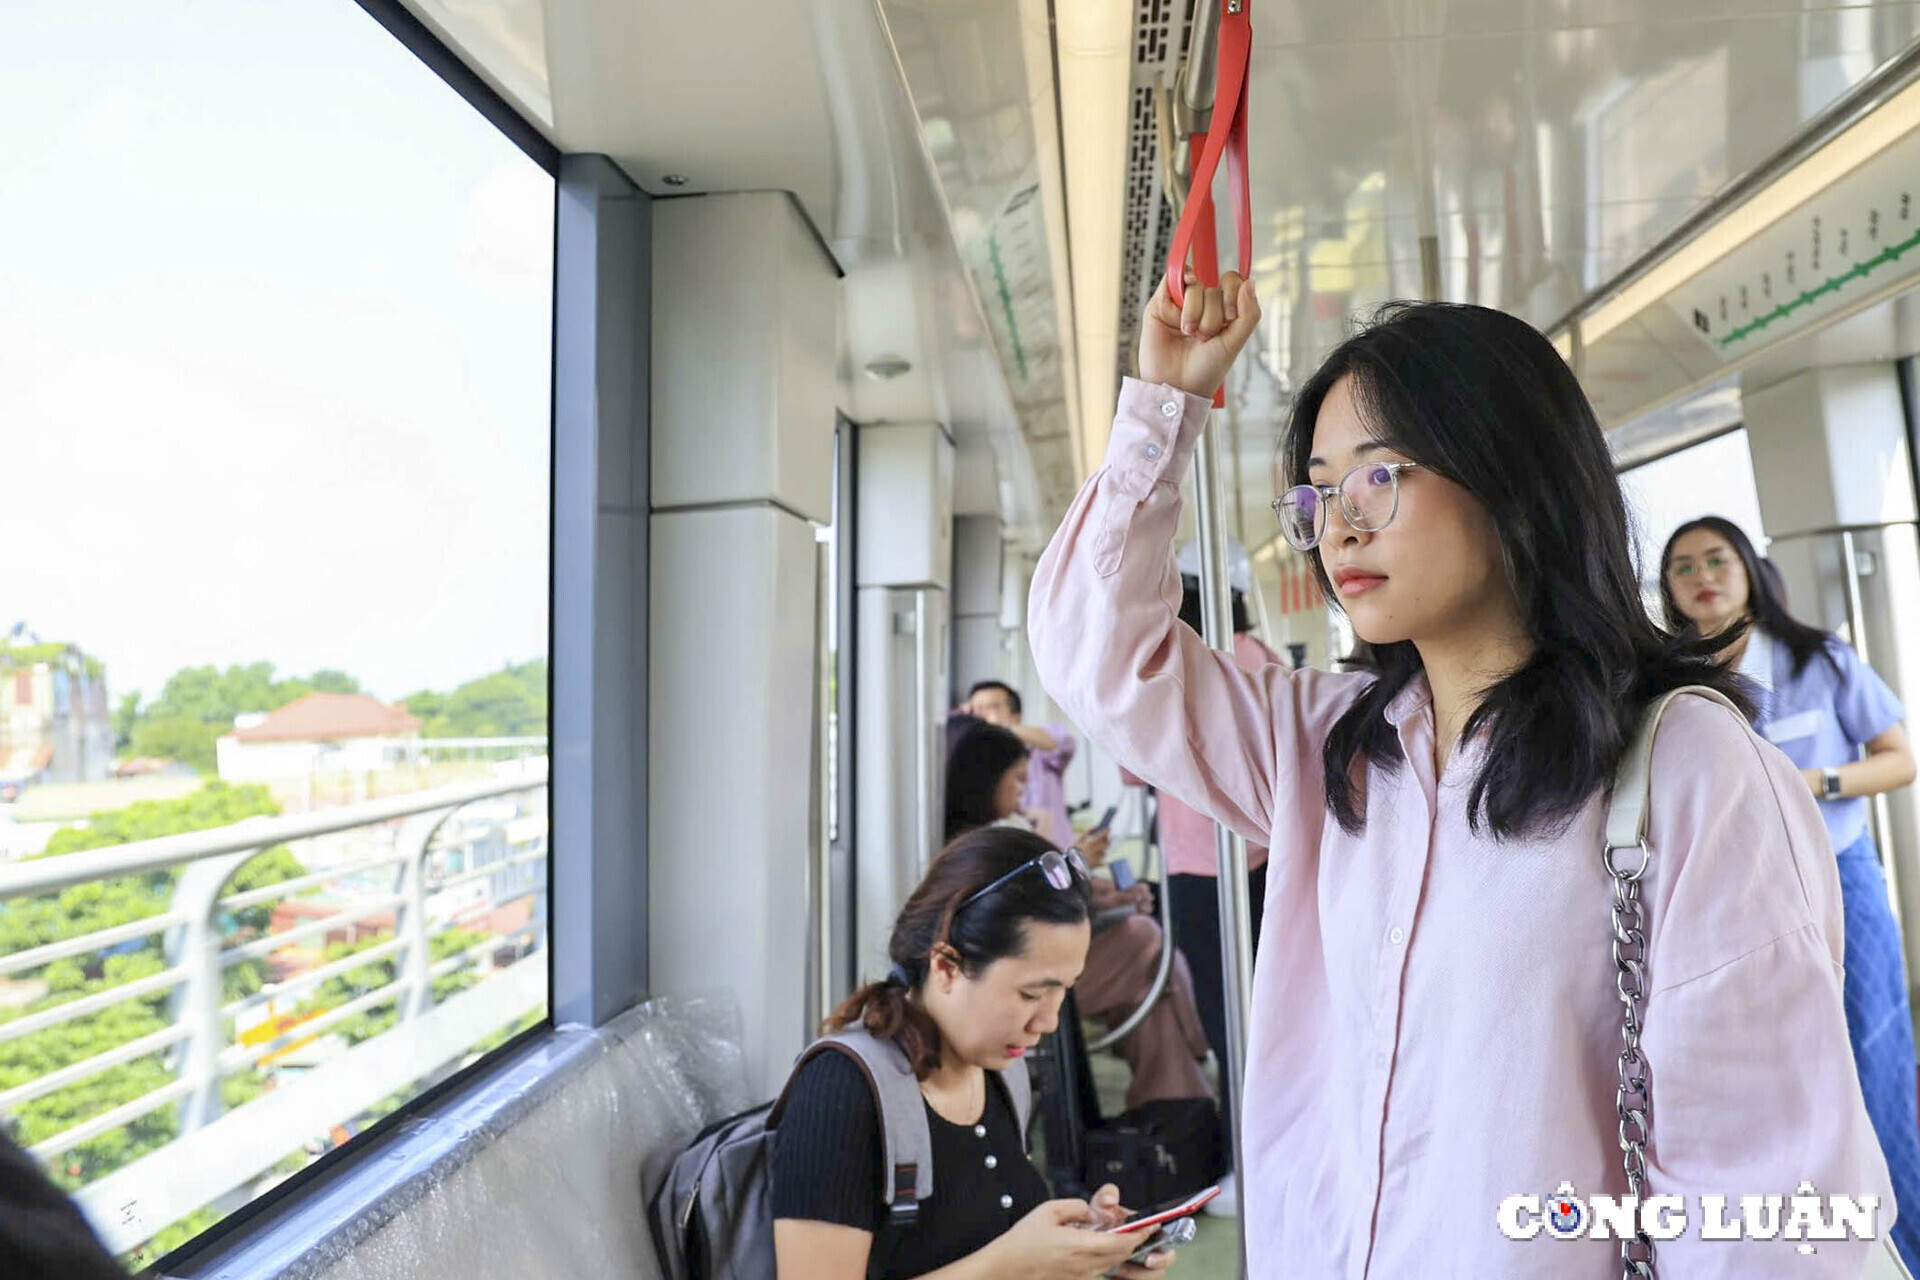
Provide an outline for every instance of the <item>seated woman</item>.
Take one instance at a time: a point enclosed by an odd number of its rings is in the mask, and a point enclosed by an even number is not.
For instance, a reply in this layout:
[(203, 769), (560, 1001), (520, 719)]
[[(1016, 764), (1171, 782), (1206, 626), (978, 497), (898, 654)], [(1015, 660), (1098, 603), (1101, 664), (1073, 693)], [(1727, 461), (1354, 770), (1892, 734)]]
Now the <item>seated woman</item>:
[(1148, 1280), (1172, 1264), (1172, 1253), (1153, 1254), (1143, 1266), (1126, 1263), (1139, 1238), (1085, 1229), (1123, 1219), (1116, 1189), (1106, 1186), (1089, 1202), (1048, 1199), (1045, 1183), (1027, 1158), (1012, 1105), (998, 1075), (1055, 1027), (1063, 1001), (1087, 960), (1089, 906), (1084, 871), (1035, 834), (1007, 828), (986, 828), (954, 842), (937, 858), (896, 919), (888, 951), (894, 966), (887, 980), (862, 987), (828, 1019), (829, 1032), (858, 1024), (901, 1048), (920, 1080), (928, 1111), (935, 1174), (932, 1194), (910, 1227), (890, 1222), (881, 1193), (883, 1162), (875, 1098), (859, 1064), (839, 1053), (810, 1059), (790, 1087), (772, 1163), (772, 1209), (779, 1280), (896, 1280), (925, 1276), (951, 1280), (1012, 1276), (1083, 1280), (1105, 1275)]
[[(1150, 916), (1151, 898), (1144, 884), (1122, 892), (1106, 878), (1091, 880), (1095, 927), (1084, 973), (1075, 993), (1082, 1012), (1115, 1027), (1146, 998), (1160, 965), (1163, 932)], [(1158, 1099), (1211, 1097), (1202, 1065), (1209, 1043), (1196, 1006), (1188, 961), (1176, 951), (1165, 991), (1145, 1020), (1115, 1047), (1132, 1072), (1125, 1105), (1130, 1109)], [(1021, 812), (1029, 763), (1027, 746), (1009, 730), (981, 722), (965, 731), (951, 746), (946, 775), (946, 839), (989, 824), (1030, 829), (1030, 819)]]

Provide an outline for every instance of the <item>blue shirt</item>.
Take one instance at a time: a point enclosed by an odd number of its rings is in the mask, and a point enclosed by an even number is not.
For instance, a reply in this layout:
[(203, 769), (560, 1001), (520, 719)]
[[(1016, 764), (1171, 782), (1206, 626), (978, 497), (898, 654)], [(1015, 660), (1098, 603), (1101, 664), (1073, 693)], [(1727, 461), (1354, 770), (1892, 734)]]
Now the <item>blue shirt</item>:
[[(1903, 705), (1886, 683), (1848, 644), (1834, 636), (1827, 640), (1832, 663), (1817, 654), (1794, 676), (1792, 652), (1783, 642), (1755, 628), (1738, 671), (1758, 687), (1756, 729), (1800, 768), (1834, 768), (1858, 760), (1864, 744), (1905, 719)], [(1868, 832), (1869, 802), (1864, 796), (1818, 802), (1836, 853), (1850, 847)]]

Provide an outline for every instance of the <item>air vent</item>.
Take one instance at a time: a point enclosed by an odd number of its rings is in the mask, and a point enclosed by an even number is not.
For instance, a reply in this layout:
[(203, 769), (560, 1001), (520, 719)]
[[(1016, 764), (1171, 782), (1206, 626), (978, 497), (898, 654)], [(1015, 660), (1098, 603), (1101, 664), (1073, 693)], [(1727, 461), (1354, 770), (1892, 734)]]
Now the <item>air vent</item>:
[(1136, 10), (1122, 255), (1121, 310), (1116, 357), (1117, 376), (1130, 375), (1137, 346), (1139, 314), (1156, 284), (1174, 231), (1174, 216), (1161, 188), (1162, 165), (1153, 98), (1156, 85), (1169, 83), (1185, 51), (1191, 26), (1191, 0), (1139, 0)]
[[(1182, 0), (1140, 0), (1136, 10), (1135, 65), (1158, 68), (1168, 64), (1179, 50), (1169, 48), (1173, 36), (1179, 35), (1184, 46), (1184, 27), (1190, 19), (1188, 12), (1189, 5)], [(1180, 12), (1181, 32), (1172, 31), (1175, 10)]]

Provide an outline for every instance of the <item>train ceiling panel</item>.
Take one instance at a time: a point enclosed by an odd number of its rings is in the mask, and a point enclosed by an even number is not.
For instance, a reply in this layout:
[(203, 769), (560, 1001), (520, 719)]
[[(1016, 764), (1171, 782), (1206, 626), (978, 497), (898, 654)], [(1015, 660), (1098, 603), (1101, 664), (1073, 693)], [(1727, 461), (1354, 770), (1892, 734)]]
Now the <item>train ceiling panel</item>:
[[(1766, 377), (1835, 346), (1826, 326), (1864, 307), (1843, 350), (1882, 349), (1911, 335), (1910, 309), (1892, 301), (1920, 267), (1904, 176), (1920, 157), (1907, 143), (1731, 250), (1605, 314), (1617, 278), (1913, 43), (1920, 30), (1920, 0), (1379, 0), (1259, 0), (1251, 81), (1255, 269), (1268, 319), (1233, 384), (1231, 508), (1250, 547), (1266, 540), (1273, 448), (1293, 390), (1354, 321), (1389, 299), (1423, 294), (1505, 308), (1558, 335), (1610, 427), (1623, 456), (1657, 447), (1653, 429), (1694, 430), (1725, 415), (1731, 371), (1749, 364)], [(1164, 128), (1155, 110), (1191, 40), (1191, 0), (987, 0), (962, 5), (933, 0), (748, 0), (721, 8), (582, 0), (408, 0), (418, 13), (565, 149), (605, 151), (654, 192), (779, 187), (792, 191), (846, 263), (892, 263), (903, 284), (854, 330), (876, 344), (893, 324), (909, 325), (917, 355), (953, 366), (939, 378), (923, 370), (926, 412), (977, 400), (959, 434), (995, 441), (996, 481), (1025, 542), (1041, 536), (1103, 450), (1116, 378), (1130, 369), (1138, 310), (1157, 276), (1173, 221), (1160, 182)], [(979, 395), (978, 366), (937, 353), (989, 351), (1003, 386)], [(865, 392), (892, 412), (908, 386)], [(1560, 327), (1577, 312), (1590, 332), (1577, 343)], [(712, 50), (729, 50), (725, 75), (716, 75)]]
[(1074, 377), (1071, 344), (1063, 342), (1065, 236), (1057, 190), (1040, 200), (1042, 183), (1058, 183), (1058, 129), (1038, 112), (1052, 103), (1051, 78), (1030, 82), (1028, 66), (1050, 67), (1045, 0), (962, 6), (875, 3), (871, 0), (739, 0), (727, 5), (664, 4), (654, 0), (404, 0), (415, 15), (563, 151), (606, 154), (655, 197), (773, 189), (790, 192), (847, 275), (842, 355), (843, 407), (858, 420), (938, 420), (954, 435), (970, 505), (995, 502), (1006, 526), (1035, 549), (1078, 479), (1067, 387)]
[[(1262, 370), (1235, 384), (1249, 412), (1239, 426), (1245, 508), (1255, 504), (1286, 398), (1345, 332), (1386, 299), (1423, 295), (1422, 233), (1437, 242), (1437, 296), (1503, 308), (1550, 330), (1740, 176), (1777, 154), (1811, 120), (1920, 35), (1920, 8), (1911, 3), (1803, 4), (1702, 0), (1655, 4), (1626, 0), (1399, 0), (1353, 6), (1311, 0), (1264, 0), (1255, 7), (1251, 103), (1256, 272), (1267, 317)], [(1712, 352), (1697, 331), (1693, 304), (1673, 300), (1637, 309), (1580, 352), (1582, 376), (1606, 422), (1621, 425), (1682, 393), (1711, 394), (1741, 344), (1788, 331), (1781, 316)], [(1140, 178), (1151, 170), (1152, 88), (1170, 77), (1152, 33), (1170, 22), (1161, 5), (1141, 0), (1136, 19), (1131, 181), (1117, 194), (1126, 211), (1126, 289), (1114, 374), (1126, 372), (1134, 313), (1165, 252), (1165, 200)], [(1864, 200), (1837, 192), (1832, 198), (1868, 220), (1881, 207), (1877, 293), (1893, 290), (1920, 264), (1894, 233), (1899, 191)], [(1697, 284), (1717, 327), (1719, 291), (1742, 272), (1773, 270), (1743, 256)], [(1812, 328), (1846, 305), (1843, 288), (1795, 307), (1793, 325)], [(1915, 172), (1914, 163), (1889, 152), (1882, 173)], [(1733, 307), (1721, 336), (1758, 319)], [(1116, 195), (1069, 188), (1075, 204)], [(1780, 257), (1786, 246), (1769, 241), (1752, 253)], [(1719, 400), (1692, 417), (1714, 420)], [(1786, 238), (1812, 234), (1805, 218)]]

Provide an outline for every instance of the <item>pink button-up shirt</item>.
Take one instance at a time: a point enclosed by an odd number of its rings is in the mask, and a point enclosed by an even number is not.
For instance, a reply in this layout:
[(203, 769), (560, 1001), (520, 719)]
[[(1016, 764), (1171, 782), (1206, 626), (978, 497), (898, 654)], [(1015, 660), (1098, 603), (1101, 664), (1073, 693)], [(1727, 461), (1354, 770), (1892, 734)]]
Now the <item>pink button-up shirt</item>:
[[(1130, 379), (1124, 387), (1105, 465), (1080, 492), (1036, 571), (1029, 612), (1032, 649), (1044, 687), (1083, 730), (1127, 768), (1271, 848), (1263, 939), (1252, 987), (1242, 1204), (1255, 1279), (1503, 1277), (1608, 1280), (1620, 1273), (1612, 1241), (1508, 1240), (1496, 1226), (1501, 1201), (1515, 1195), (1625, 1193), (1615, 1111), (1621, 1012), (1610, 949), (1610, 883), (1601, 865), (1603, 798), (1598, 795), (1559, 834), (1502, 844), (1469, 829), (1465, 800), (1483, 748), (1463, 741), (1436, 779), (1430, 693), (1418, 679), (1386, 709), (1407, 758), (1396, 772), (1367, 766), (1365, 832), (1349, 837), (1326, 813), (1320, 750), (1330, 727), (1372, 677), (1268, 666), (1249, 674), (1176, 621), (1181, 589), (1173, 558), (1181, 485), (1208, 401)], [(1650, 938), (1644, 1041), (1651, 1087), (1650, 1193), (1685, 1196), (1688, 1234), (1656, 1247), (1660, 1275), (1675, 1279), (1859, 1276), (1866, 1244), (1702, 1240), (1703, 1195), (1725, 1195), (1737, 1223), (1742, 1195), (1791, 1195), (1804, 1179), (1823, 1193), (1879, 1196), (1882, 1234), (1894, 1217), (1888, 1176), (1861, 1100), (1842, 1007), (1842, 905), (1832, 853), (1813, 798), (1792, 766), (1730, 710), (1685, 697), (1666, 716), (1654, 754), (1649, 869), (1642, 886)]]

